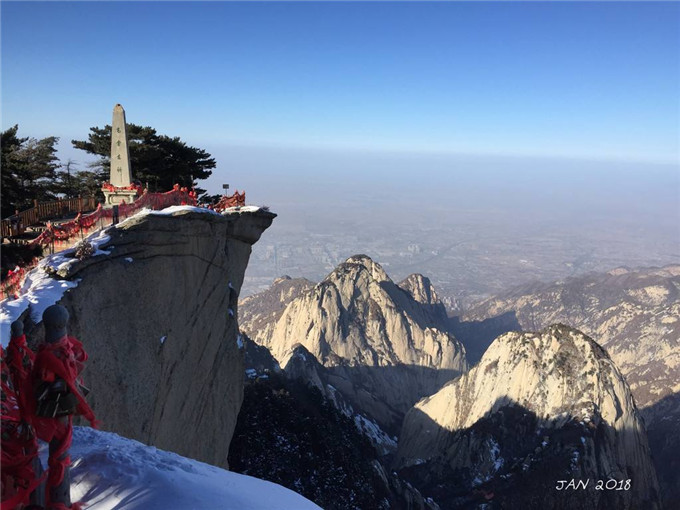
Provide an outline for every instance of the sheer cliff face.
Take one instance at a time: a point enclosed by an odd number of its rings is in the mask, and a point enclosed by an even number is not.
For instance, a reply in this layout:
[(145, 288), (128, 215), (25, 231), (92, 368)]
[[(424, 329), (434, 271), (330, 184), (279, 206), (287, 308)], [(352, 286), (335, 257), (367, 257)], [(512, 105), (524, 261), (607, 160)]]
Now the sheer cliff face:
[[(538, 333), (507, 333), (494, 341), (477, 366), (430, 397), (420, 401), (406, 416), (399, 443), (397, 464), (422, 482), (430, 476), (431, 490), (447, 476), (457, 480), (440, 498), (454, 507), (476, 490), (496, 492), (495, 500), (509, 504), (522, 503), (524, 508), (658, 508), (658, 487), (643, 424), (628, 386), (621, 373), (601, 347), (577, 330), (558, 324)], [(591, 479), (589, 490), (565, 494), (553, 489), (559, 480)], [(629, 491), (595, 491), (595, 480), (631, 480)]]
[(248, 332), (253, 339), (269, 348), (283, 367), (287, 364), (297, 343), (301, 344), (331, 371), (337, 387), (358, 411), (366, 412), (387, 428), (397, 431), (402, 414), (421, 397), (432, 393), (453, 377), (467, 368), (463, 348), (446, 330), (433, 289), (427, 280), (414, 275), (412, 285), (405, 290), (396, 285), (385, 273), (381, 266), (365, 256), (354, 256), (339, 266), (323, 281), (290, 303), (271, 330), (271, 335), (259, 335), (255, 332)]
[(243, 355), (237, 344), (236, 301), (253, 244), (273, 221), (274, 214), (258, 210), (221, 216), (214, 214), (182, 211), (173, 215), (152, 214), (133, 218), (109, 230), (110, 241), (101, 248), (110, 254), (96, 256), (72, 265), (65, 278), (80, 280), (77, 287), (66, 293), (61, 302), (71, 313), (70, 332), (81, 340), (90, 356), (83, 378), (92, 391), (88, 398), (103, 428), (195, 459), (226, 467), (229, 445), (243, 396)]

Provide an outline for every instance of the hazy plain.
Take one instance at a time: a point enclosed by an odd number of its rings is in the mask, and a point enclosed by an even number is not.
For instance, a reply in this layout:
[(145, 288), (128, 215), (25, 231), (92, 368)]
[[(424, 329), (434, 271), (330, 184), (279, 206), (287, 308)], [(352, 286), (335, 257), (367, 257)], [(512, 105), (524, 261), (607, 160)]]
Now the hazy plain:
[(590, 271), (605, 271), (619, 266), (640, 267), (680, 262), (680, 171), (676, 165), (625, 161), (594, 161), (505, 155), (481, 156), (459, 154), (295, 149), (242, 147), (211, 147), (221, 164), (209, 182), (213, 190), (228, 182), (232, 189), (246, 189), (249, 204), (267, 205), (280, 216), (254, 247), (243, 290), (244, 296), (267, 287), (278, 275), (302, 276), (318, 282), (342, 260), (356, 253), (365, 253), (381, 263), (395, 281), (417, 271), (430, 277), (451, 306), (466, 305), (482, 297), (530, 280), (554, 280)]

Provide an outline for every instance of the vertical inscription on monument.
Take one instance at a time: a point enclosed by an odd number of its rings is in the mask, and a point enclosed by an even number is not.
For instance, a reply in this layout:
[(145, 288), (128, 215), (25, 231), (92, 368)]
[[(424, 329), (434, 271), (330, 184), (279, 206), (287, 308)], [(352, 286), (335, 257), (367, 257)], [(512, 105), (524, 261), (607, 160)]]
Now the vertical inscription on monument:
[(116, 104), (113, 110), (111, 146), (111, 157), (110, 184), (116, 187), (128, 187), (131, 183), (131, 176), (127, 138), (126, 131), (125, 112), (123, 108), (120, 104)]

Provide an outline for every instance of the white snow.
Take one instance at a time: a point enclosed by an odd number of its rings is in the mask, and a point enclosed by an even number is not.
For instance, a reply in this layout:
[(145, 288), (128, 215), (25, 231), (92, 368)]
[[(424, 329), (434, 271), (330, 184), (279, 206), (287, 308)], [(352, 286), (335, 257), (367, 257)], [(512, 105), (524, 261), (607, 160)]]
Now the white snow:
[(377, 423), (370, 419), (360, 414), (355, 414), (353, 418), (356, 426), (358, 430), (369, 438), (374, 445), (379, 446), (387, 450), (394, 450), (397, 446), (396, 442), (387, 434), (383, 431)]
[(126, 257), (124, 260), (129, 263), (132, 263), (133, 262), (133, 258), (129, 257)]
[[(49, 267), (55, 270), (67, 270), (69, 266), (79, 261), (73, 256), (76, 248), (70, 248), (43, 258), (38, 265), (28, 273), (19, 294), (18, 299), (6, 299), (0, 302), (0, 340), (6, 348), (10, 338), (10, 326), (13, 321), (17, 320), (27, 308), (31, 306), (31, 319), (35, 322), (41, 321), (44, 310), (48, 307), (58, 302), (66, 291), (77, 286), (80, 280), (69, 281), (53, 278), (46, 273), (45, 268)], [(99, 247), (109, 241), (111, 237), (106, 233), (108, 228), (89, 235), (84, 241), (91, 243), (95, 250), (92, 256), (110, 254), (110, 251), (102, 250)]]
[(228, 314), (232, 317), (234, 316), (234, 312), (232, 308), (228, 308)]
[(162, 336), (160, 339), (160, 344), (163, 345), (167, 338), (167, 336)]
[(4, 348), (9, 342), (11, 333), (10, 329), (11, 323), (18, 319), (26, 309), (31, 308), (31, 317), (34, 322), (42, 321), (42, 315), (45, 309), (59, 301), (67, 289), (77, 287), (78, 281), (70, 281), (58, 280), (49, 276), (45, 271), (45, 267), (56, 255), (42, 260), (38, 266), (28, 273), (26, 279), (17, 299), (6, 299), (0, 302), (0, 339)]
[(215, 215), (220, 216), (220, 214), (213, 210), (207, 208), (185, 205), (181, 205), (177, 206), (171, 206), (161, 210), (155, 211), (149, 210), (148, 214), (157, 215), (171, 215), (177, 212), (185, 211), (192, 212), (196, 212)]
[(257, 373), (256, 369), (250, 368), (245, 370), (245, 373), (249, 379), (254, 379), (257, 377)]
[(239, 349), (243, 349), (244, 345), (241, 334), (238, 334), (236, 343)]
[(235, 207), (226, 208), (222, 213), (222, 215), (224, 215), (239, 212), (255, 212), (261, 209), (257, 206), (237, 206)]
[(504, 465), (504, 458), (500, 456), (500, 448), (498, 443), (491, 437), (488, 442), (489, 446), (489, 451), (490, 459), (493, 463), (492, 472), (488, 473), (486, 477), (485, 476), (485, 481), (491, 479), (494, 474)]
[(106, 228), (94, 233), (86, 238), (86, 241), (90, 242), (95, 249), (94, 256), (105, 254), (107, 255), (111, 253), (110, 249), (114, 247), (110, 245), (109, 250), (102, 250), (98, 247), (110, 241), (110, 237), (107, 233), (111, 227)]
[[(84, 501), (88, 510), (203, 510), (208, 509), (235, 510), (319, 510), (318, 506), (299, 495), (281, 486), (251, 477), (234, 473), (124, 438), (112, 433), (99, 431), (85, 427), (74, 427), (73, 445), (70, 451), (73, 464), (71, 493), (73, 501)], [(46, 459), (43, 451), (43, 465)]]

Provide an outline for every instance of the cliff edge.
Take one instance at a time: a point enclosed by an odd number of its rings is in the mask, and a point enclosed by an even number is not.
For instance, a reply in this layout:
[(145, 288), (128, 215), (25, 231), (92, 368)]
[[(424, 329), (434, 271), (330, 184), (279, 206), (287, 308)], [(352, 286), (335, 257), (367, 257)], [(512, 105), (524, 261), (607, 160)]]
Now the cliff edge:
[[(46, 271), (71, 286), (59, 302), (70, 311), (69, 332), (82, 341), (90, 357), (83, 376), (91, 392), (88, 399), (104, 429), (217, 466), (227, 467), (228, 450), (243, 397), (243, 356), (237, 322), (237, 300), (252, 246), (277, 215), (257, 208), (243, 208), (223, 215), (191, 207), (176, 207), (157, 212), (143, 212), (101, 232), (95, 254), (82, 260), (74, 258), (75, 251), (71, 250), (47, 259), (35, 271)], [(42, 339), (42, 328), (40, 324), (29, 334), (35, 343)]]

